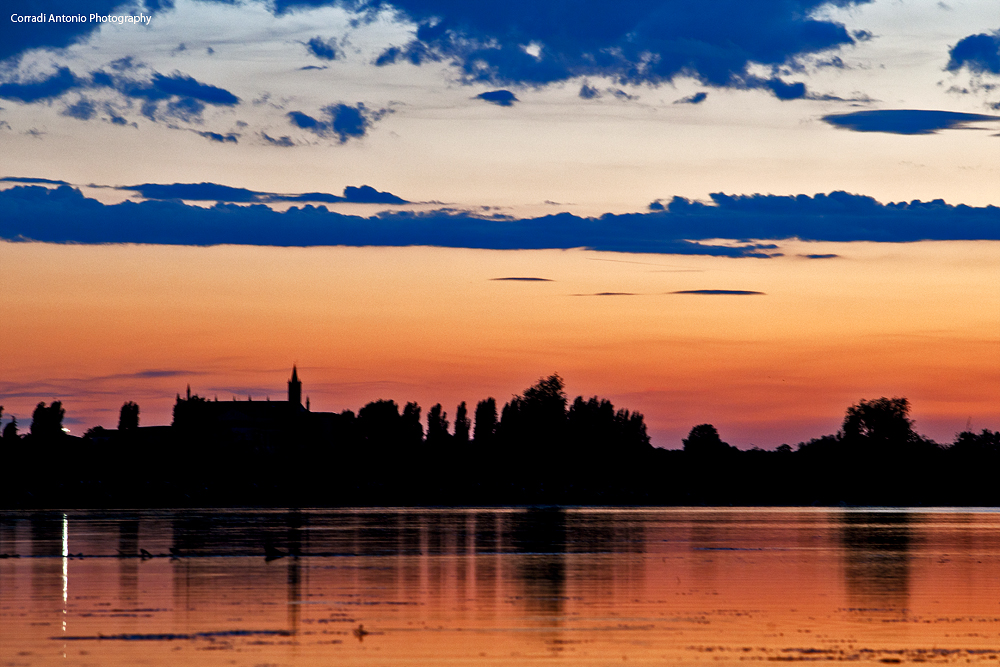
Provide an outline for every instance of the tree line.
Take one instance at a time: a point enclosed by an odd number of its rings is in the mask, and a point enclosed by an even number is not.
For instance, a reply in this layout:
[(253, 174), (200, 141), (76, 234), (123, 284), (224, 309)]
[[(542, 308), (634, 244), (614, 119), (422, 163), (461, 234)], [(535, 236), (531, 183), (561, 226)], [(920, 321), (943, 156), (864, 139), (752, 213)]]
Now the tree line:
[(269, 429), (235, 433), (199, 418), (198, 407), (210, 402), (196, 395), (176, 400), (173, 426), (139, 429), (139, 406), (129, 400), (121, 408), (117, 431), (94, 427), (82, 438), (69, 437), (61, 427), (65, 412), (59, 400), (37, 405), (28, 434), (19, 434), (14, 420), (3, 431), (1, 460), (18, 473), (0, 493), (4, 506), (133, 504), (148, 505), (482, 505), (505, 504), (800, 505), (804, 504), (907, 505), (997, 505), (1000, 499), (992, 480), (1000, 466), (1000, 432), (960, 432), (952, 443), (941, 445), (915, 432), (907, 398), (863, 399), (847, 409), (839, 432), (775, 450), (740, 450), (723, 441), (713, 424), (695, 425), (677, 450), (652, 448), (643, 416), (598, 397), (567, 399), (563, 378), (551, 374), (499, 407), (494, 397), (478, 401), (471, 417), (466, 402), (458, 404), (452, 421), (440, 403), (429, 408), (424, 421), (419, 404), (374, 400), (356, 412), (316, 413)]

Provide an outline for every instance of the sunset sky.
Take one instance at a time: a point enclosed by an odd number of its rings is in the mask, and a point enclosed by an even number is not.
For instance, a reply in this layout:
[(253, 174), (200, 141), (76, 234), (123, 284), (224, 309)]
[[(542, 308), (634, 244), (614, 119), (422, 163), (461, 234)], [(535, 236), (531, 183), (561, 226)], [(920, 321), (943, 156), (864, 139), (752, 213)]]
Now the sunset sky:
[(355, 409), (377, 397), (446, 407), (491, 396), (503, 402), (544, 375), (560, 372), (571, 396), (599, 394), (646, 415), (655, 445), (674, 448), (693, 425), (711, 421), (733, 445), (771, 447), (836, 431), (846, 407), (864, 397), (907, 396), (920, 431), (944, 443), (965, 427), (1000, 429), (1000, 18), (995, 0), (733, 0), (616, 2), (403, 0), (147, 1), (13, 0), (0, 18), (0, 335), (0, 405), (26, 429), (36, 402), (62, 399), (73, 434), (97, 424), (114, 428), (122, 401), (137, 400), (143, 425), (168, 423), (174, 394), (189, 385), (203, 396), (281, 398), (291, 365), (296, 362), (315, 410)]

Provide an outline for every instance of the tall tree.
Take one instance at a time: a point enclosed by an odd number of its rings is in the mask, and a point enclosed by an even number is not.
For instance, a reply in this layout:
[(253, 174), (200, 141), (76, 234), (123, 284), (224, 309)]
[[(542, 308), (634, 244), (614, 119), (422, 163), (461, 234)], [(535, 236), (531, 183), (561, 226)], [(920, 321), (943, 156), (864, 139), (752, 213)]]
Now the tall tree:
[(129, 431), (138, 429), (139, 423), (139, 406), (132, 401), (128, 401), (121, 406), (118, 428), (119, 431)]
[(46, 439), (59, 437), (64, 435), (62, 423), (65, 415), (65, 412), (60, 401), (56, 400), (47, 407), (44, 402), (40, 402), (36, 407), (33, 413), (30, 431), (32, 436)]
[(457, 406), (454, 427), (454, 439), (456, 446), (463, 446), (469, 442), (470, 424), (467, 411), (466, 402), (464, 401)]
[(475, 413), (475, 422), (473, 434), (473, 439), (476, 444), (482, 446), (491, 442), (497, 426), (497, 408), (495, 399), (491, 397), (478, 402)]
[(449, 438), (448, 429), (449, 423), (447, 419), (447, 413), (443, 412), (442, 406), (439, 402), (429, 409), (427, 420), (427, 436), (426, 441), (429, 446), (437, 447), (444, 446), (447, 442)]
[(19, 438), (17, 422), (16, 417), (12, 417), (11, 422), (8, 423), (3, 429), (2, 437), (9, 445)]
[(408, 402), (404, 407), (401, 417), (403, 436), (408, 447), (417, 447), (422, 443), (424, 435), (423, 428), (420, 421), (421, 409), (419, 405), (415, 402)]
[(906, 398), (883, 398), (862, 401), (848, 408), (842, 426), (843, 438), (850, 440), (862, 439), (882, 445), (901, 444), (913, 441), (916, 435), (912, 427), (913, 423), (909, 416), (910, 405)]

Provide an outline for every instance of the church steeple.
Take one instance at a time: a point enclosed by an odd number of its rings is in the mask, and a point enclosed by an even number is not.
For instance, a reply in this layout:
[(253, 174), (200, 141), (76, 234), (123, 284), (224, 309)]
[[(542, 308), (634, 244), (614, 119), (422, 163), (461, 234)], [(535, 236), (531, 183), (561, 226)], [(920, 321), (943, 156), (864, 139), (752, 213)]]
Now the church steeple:
[(288, 382), (288, 402), (294, 404), (301, 405), (301, 390), (302, 386), (297, 374), (297, 369), (294, 364), (291, 378)]

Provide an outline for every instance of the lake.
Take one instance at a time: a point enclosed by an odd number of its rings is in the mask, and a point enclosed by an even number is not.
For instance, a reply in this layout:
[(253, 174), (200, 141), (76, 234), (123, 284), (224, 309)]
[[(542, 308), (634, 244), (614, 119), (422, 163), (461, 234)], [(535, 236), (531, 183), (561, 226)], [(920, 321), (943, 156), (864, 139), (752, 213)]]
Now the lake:
[(990, 510), (513, 508), (509, 509), (383, 509), (268, 511), (2, 512), (0, 522), (0, 665), (233, 665), (253, 667), (295, 665), (707, 665), (783, 661), (1000, 664), (1000, 512)]

